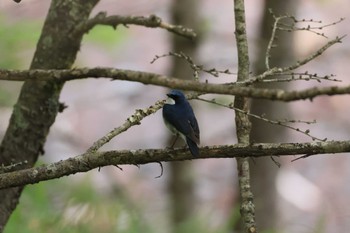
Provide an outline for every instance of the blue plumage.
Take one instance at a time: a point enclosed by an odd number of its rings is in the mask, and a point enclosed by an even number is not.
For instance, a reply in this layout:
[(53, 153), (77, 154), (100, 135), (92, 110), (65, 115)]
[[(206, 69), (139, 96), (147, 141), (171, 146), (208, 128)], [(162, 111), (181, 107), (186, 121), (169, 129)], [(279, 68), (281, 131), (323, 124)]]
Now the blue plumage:
[(181, 91), (177, 90), (173, 90), (166, 95), (169, 97), (163, 108), (163, 118), (166, 125), (172, 132), (178, 136), (181, 136), (187, 144), (192, 155), (195, 156), (199, 156), (199, 150), (197, 145), (200, 143), (200, 134), (198, 124), (192, 108), (184, 95)]

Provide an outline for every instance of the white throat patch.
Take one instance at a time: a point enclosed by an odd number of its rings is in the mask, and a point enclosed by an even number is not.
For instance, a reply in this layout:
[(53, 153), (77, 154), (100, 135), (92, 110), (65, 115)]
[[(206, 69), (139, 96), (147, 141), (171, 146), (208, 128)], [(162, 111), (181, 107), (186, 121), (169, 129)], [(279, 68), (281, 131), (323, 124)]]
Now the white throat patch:
[(165, 104), (174, 105), (175, 105), (175, 100), (169, 97), (166, 99), (166, 100)]

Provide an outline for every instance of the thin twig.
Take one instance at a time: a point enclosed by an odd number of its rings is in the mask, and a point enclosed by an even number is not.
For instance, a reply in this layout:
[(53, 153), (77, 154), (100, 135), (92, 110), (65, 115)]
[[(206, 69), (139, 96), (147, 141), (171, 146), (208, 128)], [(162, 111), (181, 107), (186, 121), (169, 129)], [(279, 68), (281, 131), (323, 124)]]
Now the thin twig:
[(325, 141), (327, 140), (327, 138), (321, 139), (310, 134), (310, 130), (309, 129), (303, 130), (299, 128), (286, 124), (289, 123), (301, 123), (312, 124), (317, 122), (315, 121), (311, 121), (291, 120), (286, 120), (288, 119), (282, 120), (273, 120), (269, 119), (264, 116), (260, 116), (234, 107), (233, 103), (226, 104), (217, 102), (215, 99), (210, 100), (197, 97), (196, 99), (197, 99), (204, 102), (210, 103), (227, 108), (231, 109), (246, 115), (257, 119), (271, 124), (281, 126), (303, 134), (311, 138), (312, 140)]
[(112, 139), (123, 132), (124, 132), (134, 125), (139, 125), (141, 121), (141, 120), (150, 115), (155, 113), (160, 109), (163, 107), (165, 100), (161, 100), (163, 101), (158, 101), (153, 105), (147, 108), (143, 109), (137, 109), (134, 114), (127, 118), (127, 119), (124, 123), (124, 124), (114, 129), (104, 136), (95, 142), (93, 144), (87, 151), (87, 153), (90, 153), (95, 152), (100, 148), (107, 143)]
[(169, 53), (161, 55), (156, 55), (154, 59), (150, 62), (152, 64), (160, 58), (171, 56), (183, 59), (188, 63), (190, 67), (193, 71), (193, 75), (196, 80), (200, 79), (199, 78), (199, 73), (200, 71), (206, 73), (207, 73), (215, 77), (219, 77), (220, 74), (225, 74), (234, 75), (238, 74), (232, 72), (228, 69), (222, 70), (218, 70), (214, 68), (206, 68), (202, 65), (198, 65), (194, 63), (193, 59), (189, 56), (182, 52), (177, 53), (175, 52), (169, 52)]
[(343, 38), (347, 37), (344, 34), (343, 36), (337, 37), (329, 41), (323, 46), (315, 52), (308, 57), (300, 61), (297, 61), (295, 64), (288, 67), (282, 68), (282, 73), (289, 72), (287, 71), (292, 71), (306, 64), (317, 57), (323, 54), (328, 48), (337, 43), (341, 43)]
[(316, 81), (320, 83), (323, 81), (341, 82), (343, 81), (338, 79), (332, 78), (336, 76), (332, 74), (331, 75), (319, 76), (319, 75), (315, 73), (313, 74), (309, 74), (308, 72), (300, 73), (294, 72), (290, 72), (292, 73), (282, 73), (277, 75), (280, 76), (290, 76), (288, 77), (281, 77), (266, 79), (259, 80), (259, 82), (266, 83), (286, 82), (297, 81), (309, 81), (311, 80)]
[(11, 164), (7, 166), (1, 165), (0, 168), (0, 174), (3, 173), (11, 172), (13, 171), (22, 169), (28, 165), (28, 161), (27, 160), (20, 162)]
[[(277, 24), (278, 26), (279, 21), (286, 18), (288, 16), (284, 16), (276, 17), (274, 16), (275, 21), (274, 22), (272, 29), (272, 31), (270, 39), (266, 50), (265, 59), (265, 65), (267, 70), (269, 70), (270, 69), (269, 60), (271, 56), (270, 53), (273, 46), (273, 44), (276, 38), (276, 33), (278, 28)], [(270, 13), (273, 14), (271, 9), (269, 9)]]
[(294, 162), (300, 159), (304, 159), (313, 155), (317, 155), (314, 153), (310, 153), (306, 154), (291, 160), (291, 162)]
[(281, 163), (276, 160), (273, 156), (270, 156), (271, 159), (278, 168), (282, 167), (281, 166)]
[[(331, 46), (336, 43), (340, 43), (345, 36), (337, 37), (329, 42), (313, 54), (307, 58), (301, 61), (299, 61), (295, 64), (291, 66), (283, 68), (270, 68), (269, 62), (271, 55), (271, 50), (274, 46), (274, 42), (276, 38), (276, 34), (278, 30), (283, 30), (291, 32), (293, 31), (304, 30), (312, 32), (316, 34), (328, 38), (322, 33), (316, 32), (313, 30), (322, 30), (327, 27), (335, 25), (343, 21), (345, 18), (341, 18), (337, 21), (327, 24), (323, 25), (313, 26), (309, 25), (305, 27), (296, 27), (295, 25), (298, 23), (323, 23), (320, 21), (308, 20), (302, 19), (304, 20), (298, 20), (293, 16), (283, 15), (285, 16), (277, 16), (273, 13), (271, 9), (269, 9), (270, 13), (274, 19), (274, 24), (273, 24), (271, 36), (266, 50), (265, 59), (265, 64), (267, 71), (260, 75), (249, 79), (245, 81), (245, 84), (251, 84), (256, 82), (261, 81), (267, 76), (274, 75), (283, 74), (287, 72), (290, 72), (303, 65), (314, 59), (319, 56), (327, 49)], [(291, 25), (280, 23), (282, 21), (287, 19), (292, 20), (293, 23)]]
[[(345, 18), (341, 18), (338, 20), (327, 24), (314, 26), (310, 24), (311, 23), (317, 24), (321, 24), (323, 22), (321, 21), (316, 21), (311, 19), (309, 20), (304, 19), (300, 20), (297, 19), (293, 16), (289, 16), (286, 18), (292, 19), (293, 22), (294, 23), (290, 25), (286, 24), (282, 24), (282, 23), (277, 26), (279, 30), (291, 32), (294, 31), (308, 31), (322, 37), (327, 38), (328, 38), (325, 34), (324, 32), (319, 32), (328, 27), (333, 26), (345, 20)], [(299, 23), (309, 23), (307, 26), (304, 26), (298, 27), (295, 25)]]
[[(126, 131), (133, 126), (138, 125), (140, 125), (142, 120), (146, 117), (147, 117), (155, 113), (163, 107), (165, 100), (161, 100), (159, 101), (147, 108), (143, 109), (137, 109), (134, 114), (127, 118), (125, 122), (120, 126), (112, 130), (108, 133), (93, 143), (93, 144), (87, 151), (87, 153), (91, 153), (95, 152), (100, 148), (111, 140), (115, 137), (122, 133)], [(186, 98), (190, 100), (194, 98), (197, 98), (199, 94), (197, 93), (186, 93)]]
[(161, 162), (157, 161), (156, 163), (158, 163), (160, 165), (161, 171), (160, 175), (159, 175), (154, 178), (158, 178), (162, 177), (164, 169), (163, 170), (163, 166)]
[(299, 68), (304, 65), (313, 60), (324, 53), (325, 51), (333, 45), (337, 43), (341, 43), (342, 39), (346, 37), (346, 35), (344, 35), (340, 37), (337, 37), (329, 41), (319, 49), (312, 54), (305, 58), (296, 62), (296, 63), (291, 65), (291, 66), (279, 68), (278, 67), (274, 67), (265, 71), (265, 72), (261, 74), (242, 81), (239, 81), (239, 84), (244, 84), (249, 85), (253, 83), (260, 82), (267, 77), (274, 75), (277, 75), (284, 74), (292, 72), (298, 68)]

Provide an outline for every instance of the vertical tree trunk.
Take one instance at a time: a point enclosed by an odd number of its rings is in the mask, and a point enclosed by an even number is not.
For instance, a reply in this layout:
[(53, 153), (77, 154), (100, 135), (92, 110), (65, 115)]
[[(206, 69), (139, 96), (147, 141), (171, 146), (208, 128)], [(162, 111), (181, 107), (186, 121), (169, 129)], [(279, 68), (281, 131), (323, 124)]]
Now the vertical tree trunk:
[[(270, 158), (260, 158), (251, 164), (252, 174), (252, 182), (253, 192), (260, 194), (255, 196), (257, 223), (261, 230), (270, 230), (276, 227), (277, 214), (276, 212), (277, 206), (275, 180), (278, 170), (278, 168)], [(254, 66), (254, 68), (258, 74), (266, 70), (265, 65), (265, 56), (266, 48), (271, 36), (272, 26), (274, 22), (272, 17), (268, 10), (271, 8), (276, 15), (294, 14), (297, 2), (289, 0), (284, 1), (274, 0), (269, 1), (265, 0), (265, 7), (261, 23), (260, 40), (257, 47), (261, 48)], [(286, 128), (275, 126), (252, 118), (252, 123), (251, 140), (254, 142), (280, 142), (286, 139)], [(278, 66), (282, 66), (290, 63), (294, 57), (293, 48), (293, 35), (290, 33), (282, 32), (278, 34), (278, 41), (274, 42), (279, 46), (273, 49), (270, 67)], [(275, 119), (290, 118), (287, 105), (283, 103), (254, 99), (251, 107), (252, 113), (259, 115), (266, 114), (266, 116)], [(258, 87), (271, 88), (286, 88), (288, 84), (282, 84), (259, 84)]]
[[(28, 161), (27, 166), (33, 166), (37, 159), (39, 154), (43, 153), (43, 149), (49, 129), (54, 122), (59, 109), (59, 97), (63, 84), (56, 81), (26, 81), (23, 85), (19, 98), (14, 108), (8, 128), (0, 147), (0, 163), (7, 165), (14, 163)], [(98, 0), (52, 0), (50, 8), (45, 22), (30, 69), (57, 69), (70, 68), (74, 61), (78, 52), (83, 34), (79, 33), (73, 34), (77, 25), (87, 19), (93, 7), (97, 4)], [(9, 217), (17, 205), (23, 187), (17, 187), (0, 191), (0, 232), (2, 232), (7, 222)]]
[[(173, 228), (173, 232), (181, 232), (181, 228), (180, 224), (186, 221), (192, 214), (194, 203), (194, 190), (192, 166), (192, 161), (187, 161), (185, 162), (174, 162), (170, 163), (170, 175), (169, 186), (168, 186), (171, 205), (171, 220)], [(173, 24), (185, 25), (194, 29), (197, 33), (198, 25), (198, 7), (197, 0), (173, 0), (172, 11)], [(177, 52), (181, 51), (193, 58), (194, 58), (198, 41), (194, 42), (177, 36), (172, 36), (173, 47), (172, 51)], [(174, 59), (171, 74), (171, 76), (186, 79), (193, 77), (193, 72), (185, 61), (178, 59)], [(184, 144), (180, 138), (176, 146), (183, 146)]]
[[(244, 231), (250, 233), (258, 233), (255, 220), (255, 209), (253, 193), (252, 194), (250, 179), (250, 171), (249, 158), (237, 158), (238, 179), (240, 195), (240, 210), (242, 222), (244, 226)], [(249, 73), (250, 63), (248, 49), (248, 44), (246, 31), (245, 8), (245, 4), (244, 0), (234, 0), (235, 28), (235, 37), (237, 46), (238, 64), (238, 70), (237, 81), (244, 81), (249, 78)], [(235, 114), (236, 132), (238, 143), (246, 144), (250, 144), (250, 139), (251, 123), (247, 115), (236, 110)], [(248, 99), (244, 97), (235, 96), (234, 103), (234, 108), (248, 112), (249, 108)]]

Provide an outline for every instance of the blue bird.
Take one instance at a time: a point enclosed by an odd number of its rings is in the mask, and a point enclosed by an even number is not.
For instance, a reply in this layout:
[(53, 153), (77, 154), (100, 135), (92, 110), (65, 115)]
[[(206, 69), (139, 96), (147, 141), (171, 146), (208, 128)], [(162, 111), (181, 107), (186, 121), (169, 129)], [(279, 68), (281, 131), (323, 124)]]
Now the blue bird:
[(163, 110), (163, 118), (165, 125), (169, 128), (172, 133), (176, 135), (176, 138), (172, 146), (174, 145), (179, 135), (187, 144), (192, 155), (195, 156), (199, 156), (199, 150), (197, 145), (200, 143), (200, 134), (198, 124), (192, 108), (184, 95), (181, 91), (177, 90), (173, 90), (167, 94), (168, 98), (164, 105)]

